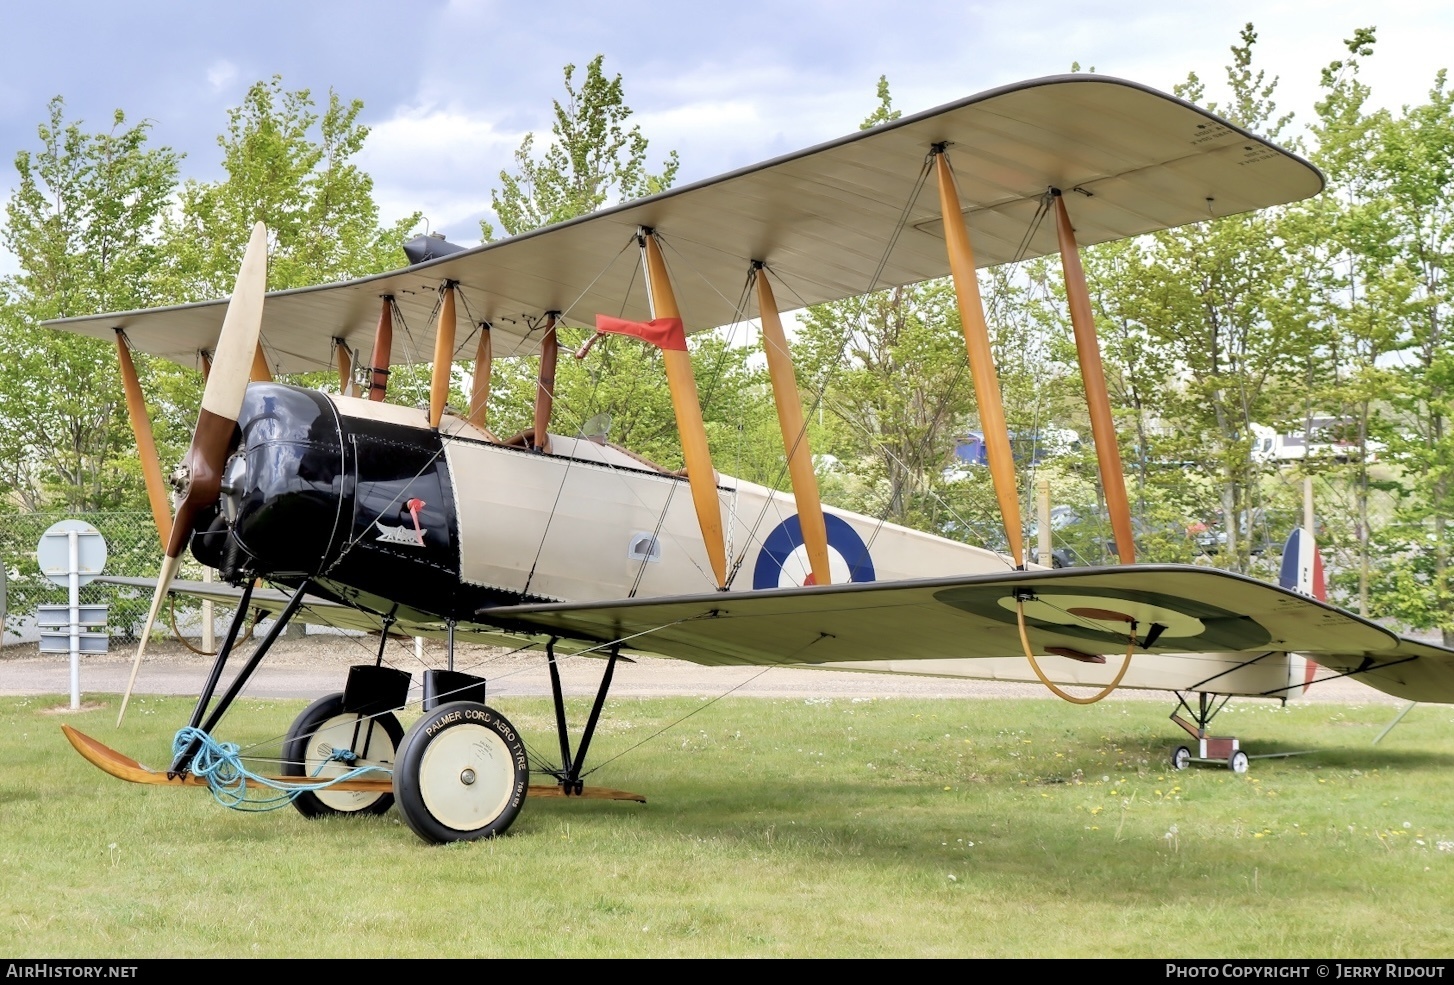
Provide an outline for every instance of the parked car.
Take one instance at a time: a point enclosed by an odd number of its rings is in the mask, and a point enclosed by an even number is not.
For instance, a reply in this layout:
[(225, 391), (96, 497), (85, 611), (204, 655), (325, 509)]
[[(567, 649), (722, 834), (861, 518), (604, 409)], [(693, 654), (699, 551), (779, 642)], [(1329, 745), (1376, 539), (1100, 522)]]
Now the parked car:
[[(1289, 509), (1258, 507), (1240, 512), (1237, 527), (1239, 540), (1250, 544), (1249, 554), (1256, 556), (1266, 553), (1278, 554), (1292, 529), (1301, 525), (1303, 518), (1301, 512)], [(1204, 552), (1214, 554), (1226, 549), (1226, 528), (1219, 511), (1204, 526), (1197, 539)], [(1321, 539), (1323, 529), (1321, 521), (1315, 517), (1315, 539)]]
[[(1047, 428), (1038, 431), (1012, 432), (1010, 436), (1012, 454), (1017, 465), (1025, 466), (1042, 464), (1046, 460), (1078, 450), (1081, 444), (1079, 434), (1073, 430), (1062, 428)], [(962, 436), (956, 443), (952, 468), (968, 465), (987, 465), (987, 452), (983, 432), (971, 431)]]
[[(1361, 453), (1357, 438), (1358, 428), (1356, 419), (1316, 416), (1310, 420), (1284, 426), (1282, 430), (1259, 424), (1251, 425), (1254, 436), (1252, 459), (1261, 462), (1280, 462), (1301, 460), (1307, 458), (1323, 458), (1341, 462), (1356, 461)], [(1372, 439), (1364, 439), (1363, 448), (1368, 462), (1376, 462), (1379, 454), (1387, 450), (1385, 443)]]

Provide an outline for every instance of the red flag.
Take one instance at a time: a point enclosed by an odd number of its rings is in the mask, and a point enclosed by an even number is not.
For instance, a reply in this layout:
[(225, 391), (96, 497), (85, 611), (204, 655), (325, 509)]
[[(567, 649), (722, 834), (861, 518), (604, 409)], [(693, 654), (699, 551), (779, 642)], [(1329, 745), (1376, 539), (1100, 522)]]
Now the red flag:
[(646, 322), (635, 322), (597, 313), (596, 320), (596, 331), (630, 335), (640, 338), (664, 350), (686, 351), (687, 347), (683, 324), (681, 318), (659, 318)]

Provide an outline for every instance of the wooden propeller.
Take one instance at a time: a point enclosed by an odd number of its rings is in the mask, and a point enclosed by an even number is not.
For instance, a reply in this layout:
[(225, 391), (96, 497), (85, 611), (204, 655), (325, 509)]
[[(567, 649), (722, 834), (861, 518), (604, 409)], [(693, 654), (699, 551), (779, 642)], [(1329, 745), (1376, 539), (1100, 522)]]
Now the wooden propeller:
[(260, 335), (263, 300), (266, 292), (267, 258), (266, 228), (260, 221), (253, 228), (227, 310), (202, 398), (198, 421), (185, 460), (173, 480), (180, 494), (153, 600), (139, 643), (118, 714), (117, 727), (121, 725), (153, 625), (179, 565), (199, 513), (218, 502), (221, 478), (246, 391)]

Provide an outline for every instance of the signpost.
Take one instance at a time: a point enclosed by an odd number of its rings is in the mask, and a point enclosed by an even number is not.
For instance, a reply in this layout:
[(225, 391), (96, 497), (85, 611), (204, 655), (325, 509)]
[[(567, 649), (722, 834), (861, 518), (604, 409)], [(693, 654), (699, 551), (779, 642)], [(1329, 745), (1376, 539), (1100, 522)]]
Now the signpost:
[[(71, 685), (70, 708), (75, 710), (80, 708), (79, 664), (82, 642), (81, 625), (94, 624), (98, 616), (103, 623), (106, 615), (104, 606), (86, 606), (84, 616), (79, 601), (79, 588), (101, 574), (107, 557), (105, 542), (100, 533), (89, 524), (76, 518), (57, 522), (43, 534), (37, 549), (37, 559), (42, 574), (52, 582), (69, 588), (68, 620)], [(41, 607), (37, 622), (44, 622), (46, 607)], [(46, 646), (43, 633), (42, 650)]]

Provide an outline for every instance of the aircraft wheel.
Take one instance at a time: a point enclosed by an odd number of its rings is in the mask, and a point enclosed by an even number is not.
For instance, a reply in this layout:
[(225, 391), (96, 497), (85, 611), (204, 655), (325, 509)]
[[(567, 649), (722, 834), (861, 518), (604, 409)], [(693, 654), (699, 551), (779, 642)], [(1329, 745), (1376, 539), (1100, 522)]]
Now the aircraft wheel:
[(1184, 770), (1190, 765), (1191, 757), (1191, 753), (1188, 747), (1184, 746), (1179, 746), (1173, 752), (1171, 756), (1171, 764), (1174, 770)]
[[(324, 696), (308, 706), (293, 723), (284, 742), (282, 774), (294, 777), (336, 777), (358, 766), (373, 765), (392, 768), (405, 732), (394, 714), (386, 713), (369, 718), (343, 711), (342, 692)], [(337, 815), (384, 814), (394, 803), (394, 794), (363, 791), (324, 791), (299, 793), (292, 805), (306, 817), (313, 818)], [(351, 751), (357, 757), (352, 763), (333, 758), (335, 750)]]
[(1245, 753), (1239, 750), (1232, 753), (1228, 761), (1229, 768), (1235, 773), (1242, 774), (1247, 772), (1249, 767), (1249, 759)]
[(528, 761), (523, 741), (511, 724), (495, 710), (475, 702), (461, 701), (444, 704), (417, 720), (406, 735), (392, 785), (403, 817), (411, 829), (428, 842), (443, 843), (492, 837), (506, 831), (522, 808), (528, 787)]

